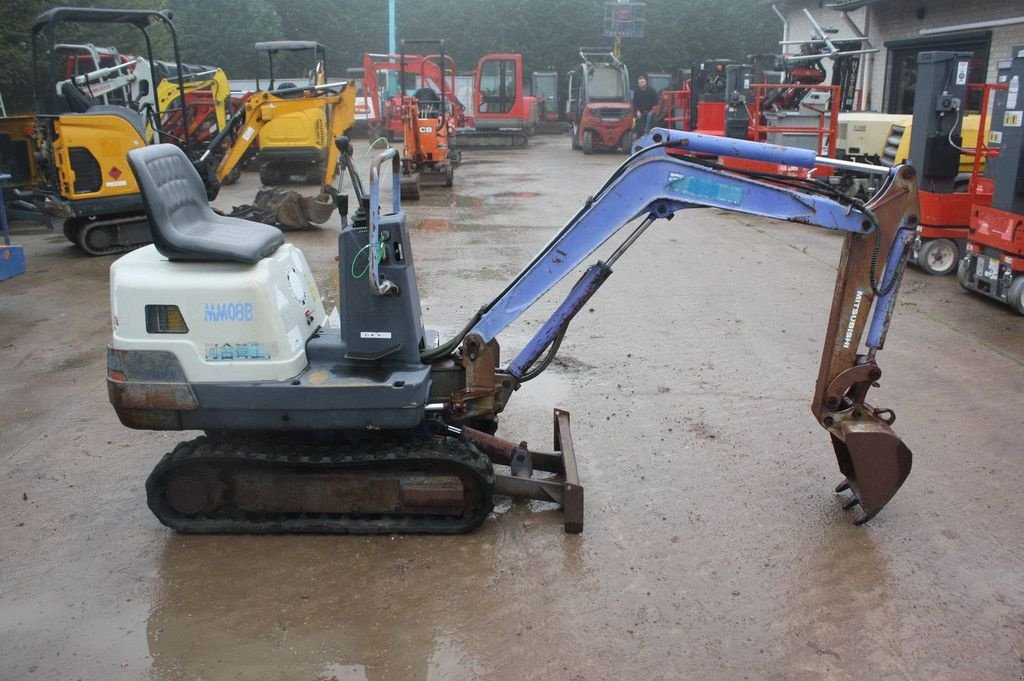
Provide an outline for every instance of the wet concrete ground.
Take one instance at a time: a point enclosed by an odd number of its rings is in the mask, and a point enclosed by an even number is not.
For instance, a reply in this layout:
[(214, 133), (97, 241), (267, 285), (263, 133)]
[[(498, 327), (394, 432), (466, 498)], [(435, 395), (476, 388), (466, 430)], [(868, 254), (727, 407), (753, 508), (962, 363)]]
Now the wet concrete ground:
[[(935, 279), (910, 270), (881, 365), (885, 373), (872, 402), (897, 410), (896, 429), (915, 453), (914, 471), (900, 493), (869, 526), (854, 527), (830, 489), (840, 480), (828, 438), (808, 411), (841, 238), (808, 227), (702, 210), (657, 223), (616, 266), (614, 275), (575, 322), (552, 369), (513, 396), (499, 433), (547, 447), (553, 406), (570, 409), (586, 497), (586, 530), (580, 537), (562, 534), (559, 514), (544, 505), (506, 504), (473, 535), (456, 537), (177, 537), (150, 516), (142, 482), (160, 456), (188, 434), (132, 432), (120, 426), (105, 396), (104, 346), (110, 334), (106, 260), (78, 254), (58, 233), (18, 222), (15, 236), (27, 249), (29, 273), (0, 286), (0, 679), (337, 679), (341, 680), (500, 679), (1016, 679), (1024, 677), (1024, 419), (1024, 317), (962, 291), (953, 278)], [(622, 156), (581, 156), (562, 138), (542, 138), (522, 152), (467, 152), (453, 191), (436, 188), (408, 209), (426, 321), (446, 338), (498, 291), (603, 182)], [(333, 287), (334, 229), (288, 234), (305, 251), (326, 293)], [(563, 286), (500, 338), (507, 359), (554, 306)], [(217, 200), (221, 208), (248, 201), (257, 179), (249, 174)]]

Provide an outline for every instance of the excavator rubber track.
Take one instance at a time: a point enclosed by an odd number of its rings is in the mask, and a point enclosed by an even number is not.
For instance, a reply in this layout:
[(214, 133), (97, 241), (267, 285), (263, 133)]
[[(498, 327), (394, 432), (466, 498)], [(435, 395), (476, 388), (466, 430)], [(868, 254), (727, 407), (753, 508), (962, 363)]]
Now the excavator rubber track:
[(146, 484), (149, 507), (162, 523), (181, 533), (233, 533), (410, 534), (454, 534), (468, 532), (478, 527), (493, 509), (494, 473), (489, 459), (474, 446), (448, 437), (366, 444), (300, 444), (272, 438), (264, 440), (219, 435), (182, 442), (153, 469)]
[(63, 229), (65, 237), (89, 255), (94, 257), (121, 254), (152, 242), (148, 219), (144, 213), (139, 213), (94, 220), (74, 218), (65, 221)]
[(529, 146), (529, 137), (526, 132), (517, 130), (501, 131), (486, 130), (484, 131), (460, 131), (453, 137), (452, 149), (492, 149), (525, 148)]

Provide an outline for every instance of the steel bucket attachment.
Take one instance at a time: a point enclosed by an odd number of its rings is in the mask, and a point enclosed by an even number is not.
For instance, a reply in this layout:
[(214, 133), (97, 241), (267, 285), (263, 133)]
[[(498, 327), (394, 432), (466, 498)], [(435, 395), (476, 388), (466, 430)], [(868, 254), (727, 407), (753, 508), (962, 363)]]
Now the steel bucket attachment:
[[(323, 224), (332, 216), (336, 207), (338, 192), (329, 186), (324, 188), (319, 195), (310, 197), (304, 196), (299, 197), (299, 204), (301, 212), (301, 218), (307, 222), (307, 228), (311, 224)], [(280, 224), (288, 224), (282, 220)]]
[(860, 525), (874, 517), (898, 491), (910, 473), (912, 462), (912, 452), (886, 423), (870, 416), (865, 419), (844, 420), (830, 431), (840, 471), (847, 478), (836, 489), (837, 494), (849, 490), (853, 496), (844, 503), (844, 510), (860, 505), (860, 512), (855, 519), (855, 524)]
[(285, 229), (309, 229), (315, 224), (322, 224), (330, 218), (336, 206), (337, 192), (331, 187), (324, 188), (319, 195), (310, 197), (301, 195), (297, 191), (279, 187), (266, 187), (259, 190), (253, 203), (237, 207), (232, 211), (231, 216), (276, 225)]

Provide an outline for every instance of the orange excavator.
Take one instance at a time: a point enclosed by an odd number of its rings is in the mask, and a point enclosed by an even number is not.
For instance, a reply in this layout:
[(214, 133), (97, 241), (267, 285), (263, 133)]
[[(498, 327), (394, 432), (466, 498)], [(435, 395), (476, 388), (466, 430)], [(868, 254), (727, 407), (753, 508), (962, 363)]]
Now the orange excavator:
[[(450, 92), (454, 92), (454, 68), (447, 68), (443, 40), (401, 40), (400, 81), (404, 83), (406, 74), (405, 50), (406, 44), (438, 44), (439, 52), (436, 63), (428, 59), (418, 60), (421, 69), (419, 81), (421, 85), (413, 95), (403, 95), (401, 99), (404, 150), (402, 161), (400, 191), (403, 199), (414, 200), (419, 199), (421, 186), (437, 186), (452, 187), (454, 182), (454, 167), (461, 155), (451, 149), (454, 140), (456, 122), (452, 115)], [(430, 86), (425, 71), (425, 64), (432, 64), (440, 73), (440, 88), (436, 90)]]

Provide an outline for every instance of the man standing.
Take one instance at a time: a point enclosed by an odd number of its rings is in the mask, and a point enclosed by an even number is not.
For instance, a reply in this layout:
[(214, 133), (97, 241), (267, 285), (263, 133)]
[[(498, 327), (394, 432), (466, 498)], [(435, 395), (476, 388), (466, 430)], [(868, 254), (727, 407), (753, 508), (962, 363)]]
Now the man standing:
[(645, 76), (640, 76), (637, 81), (637, 88), (634, 92), (632, 103), (634, 114), (639, 120), (641, 130), (637, 134), (645, 134), (649, 131), (651, 124), (651, 120), (653, 109), (658, 105), (658, 95), (652, 89), (648, 87), (648, 82)]

